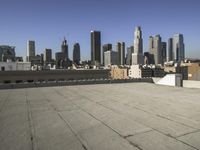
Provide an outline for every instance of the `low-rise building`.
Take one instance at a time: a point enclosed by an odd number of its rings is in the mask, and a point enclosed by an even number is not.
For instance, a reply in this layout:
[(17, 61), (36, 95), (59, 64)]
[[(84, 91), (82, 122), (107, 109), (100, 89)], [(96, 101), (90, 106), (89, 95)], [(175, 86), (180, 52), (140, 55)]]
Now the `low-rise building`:
[(185, 66), (188, 68), (187, 72), (188, 70), (187, 74), (188, 72), (188, 80), (200, 80), (200, 68), (199, 63), (184, 63), (182, 64), (181, 65), (181, 66)]
[(111, 68), (111, 78), (114, 79), (128, 79), (129, 78), (128, 75), (128, 68), (125, 67), (121, 68), (123, 67), (113, 66)]
[(31, 63), (29, 62), (0, 62), (0, 71), (20, 71), (31, 70)]
[(164, 71), (168, 74), (173, 73), (173, 74), (177, 73), (182, 74), (183, 81), (184, 80), (188, 80), (188, 66), (165, 66)]
[(139, 78), (152, 77), (152, 69), (148, 67), (144, 67), (141, 65), (132, 65), (129, 70), (129, 77), (132, 78)]

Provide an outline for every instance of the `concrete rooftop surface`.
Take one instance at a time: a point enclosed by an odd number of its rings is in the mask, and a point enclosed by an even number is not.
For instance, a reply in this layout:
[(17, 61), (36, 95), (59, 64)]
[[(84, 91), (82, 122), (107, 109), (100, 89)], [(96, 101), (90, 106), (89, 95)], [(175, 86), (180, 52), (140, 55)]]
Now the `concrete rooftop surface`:
[(4, 90), (0, 90), (0, 150), (200, 150), (200, 89), (191, 89), (174, 87), (162, 86), (149, 83), (129, 83), (127, 84), (109, 84), (89, 85), (73, 86), (53, 87)]

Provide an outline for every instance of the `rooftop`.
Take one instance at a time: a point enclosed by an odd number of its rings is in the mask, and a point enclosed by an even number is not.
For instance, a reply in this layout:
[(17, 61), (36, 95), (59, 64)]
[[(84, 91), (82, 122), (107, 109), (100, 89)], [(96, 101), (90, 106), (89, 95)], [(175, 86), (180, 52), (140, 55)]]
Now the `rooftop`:
[(35, 150), (39, 149), (44, 150), (64, 150), (62, 149), (71, 150), (195, 150), (200, 149), (200, 89), (191, 89), (174, 87), (162, 86), (149, 83), (128, 83), (126, 84), (111, 84), (89, 85), (73, 86), (53, 87), (4, 90), (0, 90), (0, 149), (11, 150)]

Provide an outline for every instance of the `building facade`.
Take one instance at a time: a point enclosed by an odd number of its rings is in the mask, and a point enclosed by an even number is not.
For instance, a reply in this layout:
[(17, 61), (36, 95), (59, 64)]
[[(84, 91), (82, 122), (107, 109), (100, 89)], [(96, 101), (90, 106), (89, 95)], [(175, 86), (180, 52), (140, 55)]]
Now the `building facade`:
[(66, 58), (64, 54), (65, 53), (60, 52), (56, 52), (55, 55), (56, 67), (57, 69), (61, 69), (64, 68), (65, 64), (65, 58)]
[(179, 62), (184, 61), (185, 57), (185, 50), (184, 39), (182, 34), (175, 34), (172, 39), (171, 37), (168, 42), (168, 61), (170, 61)]
[(0, 63), (1, 61), (6, 62), (8, 60), (15, 61), (15, 47), (14, 46), (4, 45), (0, 45)]
[(68, 46), (67, 41), (64, 37), (64, 39), (61, 46), (61, 52), (62, 52), (64, 56), (64, 60), (68, 61), (69, 59), (68, 50)]
[(143, 44), (142, 33), (141, 28), (142, 27), (138, 26), (135, 28), (134, 37), (134, 53), (143, 54)]
[(21, 71), (19, 70), (23, 71), (24, 69), (24, 71), (31, 70), (31, 63), (29, 62), (0, 62), (0, 71)]
[(144, 60), (143, 62), (143, 43), (142, 34), (141, 27), (137, 26), (135, 29), (134, 36), (134, 53), (132, 55), (132, 65), (139, 64), (143, 64)]
[(125, 63), (125, 43), (123, 42), (117, 42), (116, 49), (116, 50), (118, 53), (118, 57), (119, 63), (117, 64), (121, 65), (124, 65)]
[(183, 61), (184, 61), (185, 57), (185, 50), (183, 35), (181, 34), (177, 34), (173, 36), (173, 47), (172, 45), (173, 49), (172, 54), (174, 61), (178, 62)]
[(131, 47), (127, 47), (126, 60), (126, 65), (131, 65), (132, 63), (132, 53), (134, 53), (134, 46), (129, 46)]
[(35, 41), (33, 41), (29, 40), (28, 42), (27, 40), (27, 57), (26, 58), (27, 62), (31, 62), (31, 58), (35, 57)]
[(51, 63), (52, 61), (52, 50), (50, 49), (45, 49), (44, 54), (44, 60), (45, 64)]
[(149, 51), (153, 58), (152, 57), (152, 62), (149, 63), (153, 64), (157, 64), (155, 65), (162, 64), (162, 43), (160, 35), (156, 35), (155, 37), (150, 36), (149, 39)]
[(80, 47), (79, 43), (75, 43), (73, 47), (73, 62), (77, 64), (81, 63), (80, 62)]
[(111, 78), (114, 79), (128, 79), (129, 78), (128, 75), (128, 68), (123, 68), (116, 66), (112, 66), (111, 69)]
[(103, 60), (102, 61), (104, 66), (104, 52), (109, 51), (113, 50), (112, 49), (112, 44), (108, 43), (109, 44), (104, 44), (102, 48), (103, 48), (103, 55), (102, 53)]
[(114, 51), (107, 51), (105, 52), (104, 53), (104, 62), (106, 63), (103, 65), (107, 67), (113, 65), (118, 65), (119, 62), (118, 57), (119, 59), (118, 54), (118, 52)]
[(139, 78), (152, 77), (152, 69), (150, 68), (143, 68), (142, 65), (132, 65), (129, 70), (129, 77), (132, 78)]
[(173, 38), (169, 38), (168, 41), (168, 48), (167, 61), (170, 62), (168, 61), (173, 61), (172, 51), (173, 47), (172, 48), (173, 44)]
[(161, 55), (162, 59), (161, 57), (162, 64), (163, 66), (166, 61), (167, 63), (167, 43), (166, 42), (162, 42), (162, 46)]
[(91, 61), (92, 65), (97, 65), (101, 64), (101, 32), (99, 31), (91, 31)]

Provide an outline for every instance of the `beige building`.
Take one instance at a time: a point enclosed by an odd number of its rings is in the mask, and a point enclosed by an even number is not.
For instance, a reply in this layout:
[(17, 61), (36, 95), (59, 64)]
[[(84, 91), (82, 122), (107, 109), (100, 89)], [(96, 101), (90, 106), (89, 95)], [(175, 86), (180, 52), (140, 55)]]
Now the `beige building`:
[(121, 67), (113, 66), (115, 67), (111, 67), (111, 78), (114, 79), (128, 79), (129, 78), (128, 75), (128, 68), (119, 68)]
[(184, 63), (180, 65), (185, 66), (189, 67), (188, 68), (188, 80), (200, 80), (200, 68), (199, 63)]

